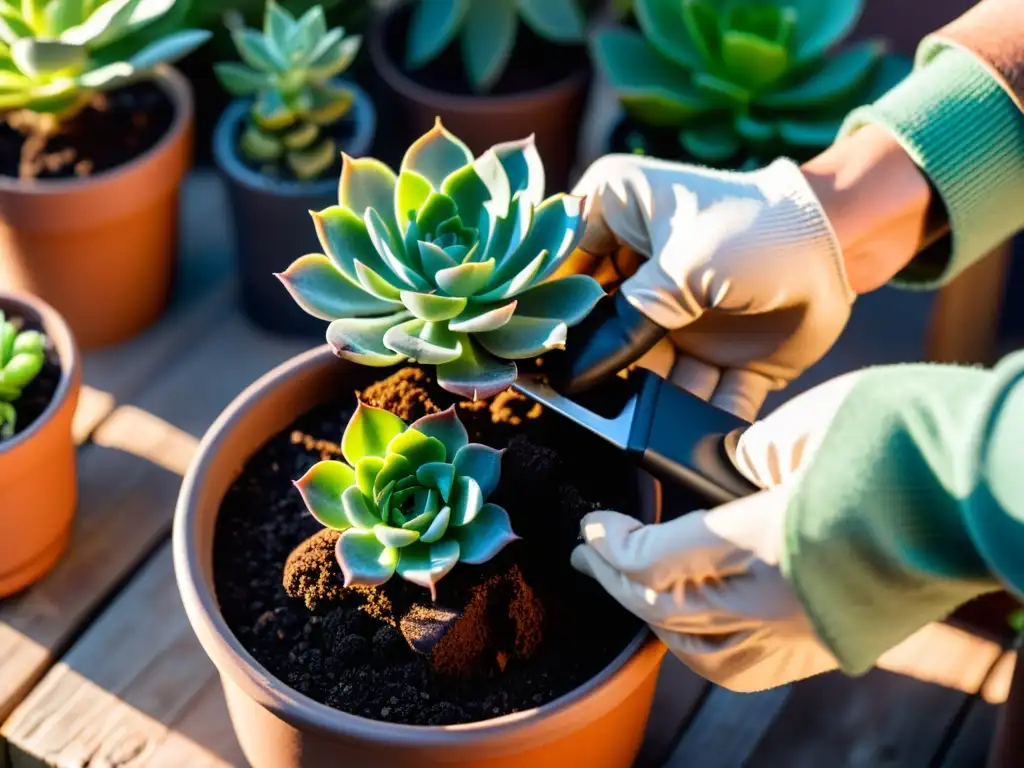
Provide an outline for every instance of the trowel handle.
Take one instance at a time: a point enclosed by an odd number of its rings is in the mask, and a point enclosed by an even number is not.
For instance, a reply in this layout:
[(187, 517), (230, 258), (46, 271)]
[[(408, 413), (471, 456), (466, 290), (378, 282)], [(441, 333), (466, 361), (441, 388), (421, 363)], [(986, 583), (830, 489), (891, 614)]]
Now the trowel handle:
[[(646, 379), (640, 389), (628, 449), (645, 469), (663, 481), (692, 490), (710, 506), (721, 504), (760, 490), (741, 474), (731, 458), (740, 435), (750, 423), (709, 404), (696, 396), (645, 370)], [(673, 510), (666, 510), (663, 520), (671, 519)], [(676, 516), (690, 510), (676, 510)]]

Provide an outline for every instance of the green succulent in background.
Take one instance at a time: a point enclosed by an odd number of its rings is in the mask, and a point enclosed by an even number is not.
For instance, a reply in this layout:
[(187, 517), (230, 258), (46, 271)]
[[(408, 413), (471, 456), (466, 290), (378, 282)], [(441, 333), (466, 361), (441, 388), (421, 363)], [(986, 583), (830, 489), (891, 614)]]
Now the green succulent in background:
[(834, 52), (834, 47), (852, 30), (862, 11), (863, 0), (635, 0), (633, 9), (640, 31), (623, 28), (603, 30), (591, 38), (594, 61), (607, 77), (628, 114), (639, 123), (653, 128), (678, 130), (683, 149), (698, 161), (715, 164), (743, 155), (756, 164), (780, 154), (799, 156), (822, 149), (834, 140), (843, 118), (852, 108), (872, 100), (891, 87), (907, 72), (909, 65), (888, 55), (882, 41), (865, 41)]
[(520, 19), (541, 38), (557, 44), (583, 44), (586, 36), (586, 21), (585, 6), (578, 0), (416, 0), (406, 44), (406, 67), (415, 70), (438, 58), (458, 36), (465, 70), (472, 87), (479, 93), (487, 93), (498, 82), (508, 66), (518, 35)]
[(342, 452), (347, 463), (331, 460), (318, 462), (295, 484), (312, 515), (323, 525), (342, 532), (335, 551), (347, 586), (376, 586), (387, 582), (396, 571), (402, 578), (429, 589), (436, 598), (436, 584), (459, 562), (480, 564), (492, 558), (507, 544), (520, 538), (513, 533), (508, 514), (501, 506), (484, 502), (498, 485), (502, 452), (480, 444), (469, 443), (467, 432), (452, 407), (446, 411), (426, 416), (408, 426), (391, 412), (360, 403), (342, 437)]
[(0, 111), (23, 109), (69, 118), (90, 101), (96, 92), (117, 88), (148, 73), (159, 64), (173, 62), (204, 43), (211, 36), (207, 30), (181, 29), (189, 3), (170, 0), (0, 0)]
[(24, 390), (36, 377), (42, 369), (45, 361), (46, 338), (42, 333), (30, 330), (18, 332), (14, 324), (6, 320), (4, 313), (0, 311), (0, 438), (6, 439), (13, 436), (17, 417), (15, 404)]
[(215, 66), (216, 75), (227, 91), (236, 96), (254, 96), (247, 123), (239, 143), (244, 156), (259, 166), (283, 160), (299, 180), (314, 179), (334, 165), (338, 153), (334, 139), (323, 134), (322, 128), (334, 124), (347, 113), (354, 99), (351, 91), (330, 81), (348, 69), (362, 44), (359, 36), (346, 36), (343, 28), (328, 30), (323, 8), (315, 5), (297, 19), (273, 0), (267, 1), (263, 33), (239, 26), (231, 33), (244, 64), (223, 61)]
[(564, 346), (568, 328), (580, 322), (604, 294), (596, 280), (584, 275), (551, 278), (583, 237), (583, 198), (560, 194), (544, 199), (544, 169), (532, 138), (493, 146), (478, 158), (439, 121), (407, 150), (398, 174), (376, 159), (344, 157), (337, 205), (312, 214), (325, 255), (304, 255), (277, 276), (306, 313), (330, 321), (326, 336), (337, 355), (370, 366), (390, 366), (409, 360), (437, 367), (437, 381), (445, 390), (472, 399), (488, 397), (511, 386), (518, 373), (515, 360), (531, 358)]

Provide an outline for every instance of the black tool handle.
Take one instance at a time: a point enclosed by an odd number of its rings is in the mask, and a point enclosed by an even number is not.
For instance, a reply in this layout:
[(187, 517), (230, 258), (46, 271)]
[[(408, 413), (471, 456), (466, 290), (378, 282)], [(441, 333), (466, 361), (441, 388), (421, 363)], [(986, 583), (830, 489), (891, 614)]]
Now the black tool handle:
[[(729, 456), (739, 435), (749, 423), (704, 401), (698, 397), (647, 371), (634, 371), (646, 377), (640, 386), (636, 410), (630, 435), (628, 449), (645, 469), (665, 482), (691, 489), (710, 505), (718, 505), (753, 493), (760, 490), (741, 474)], [(690, 510), (670, 509), (663, 512), (663, 522)]]

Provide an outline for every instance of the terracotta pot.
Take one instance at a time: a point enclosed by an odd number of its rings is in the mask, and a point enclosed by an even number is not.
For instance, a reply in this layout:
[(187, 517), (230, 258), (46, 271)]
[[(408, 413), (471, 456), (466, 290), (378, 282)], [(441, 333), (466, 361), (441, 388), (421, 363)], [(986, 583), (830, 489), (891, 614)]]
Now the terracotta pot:
[(13, 315), (33, 318), (39, 321), (58, 353), (62, 372), (59, 384), (48, 407), (28, 429), (0, 443), (0, 597), (13, 594), (39, 579), (53, 567), (65, 549), (69, 540), (77, 497), (75, 448), (71, 428), (81, 386), (81, 362), (75, 339), (62, 317), (52, 308), (33, 296), (0, 292), (0, 310)]
[[(439, 727), (401, 725), (371, 720), (337, 711), (298, 693), (274, 677), (247, 652), (231, 632), (219, 610), (213, 587), (213, 537), (220, 502), (250, 456), (300, 415), (347, 388), (346, 379), (354, 364), (338, 360), (326, 345), (287, 361), (244, 391), (218, 419), (204, 437), (182, 487), (175, 516), (173, 550), (178, 584), (191, 625), (220, 674), (234, 728), (246, 757), (255, 768), (377, 768), (459, 768), (559, 768), (577, 765), (592, 768), (629, 768), (637, 754), (651, 703), (664, 646), (645, 629), (600, 674), (570, 693), (533, 710), (466, 725)], [(660, 493), (650, 479), (640, 490), (648, 491), (643, 512), (653, 522), (660, 511)]]
[[(311, 183), (272, 179), (247, 166), (238, 155), (237, 143), (240, 127), (249, 110), (249, 100), (239, 100), (232, 103), (219, 119), (214, 136), (214, 158), (227, 181), (229, 197), (234, 216), (235, 245), (243, 306), (247, 315), (262, 328), (279, 333), (296, 334), (324, 339), (325, 323), (301, 310), (274, 274), (285, 270), (293, 260), (305, 254), (322, 252), (309, 211), (322, 209), (338, 203), (338, 175)], [(376, 128), (376, 111), (370, 98), (362, 88), (348, 81), (343, 84), (356, 95), (351, 109), (356, 131), (342, 149), (353, 157), (366, 155), (372, 145)]]
[(89, 349), (120, 341), (139, 333), (162, 313), (169, 297), (177, 248), (178, 196), (180, 183), (190, 164), (193, 112), (191, 91), (186, 79), (170, 67), (161, 67), (155, 81), (173, 101), (175, 117), (167, 133), (151, 150), (117, 168), (85, 178), (29, 181), (0, 177), (0, 284), (37, 295), (52, 305), (67, 321), (83, 348)]
[(578, 70), (549, 86), (518, 94), (472, 96), (447, 93), (424, 86), (405, 73), (396, 62), (392, 51), (395, 28), (409, 11), (406, 5), (400, 5), (380, 16), (370, 33), (369, 49), (372, 65), (394, 97), (400, 120), (397, 140), (403, 148), (431, 128), (439, 115), (447, 128), (466, 142), (474, 153), (480, 154), (495, 144), (535, 134), (537, 145), (545, 166), (549, 193), (564, 190), (567, 186), (571, 168), (575, 160), (583, 110), (590, 78), (589, 64), (584, 53)]

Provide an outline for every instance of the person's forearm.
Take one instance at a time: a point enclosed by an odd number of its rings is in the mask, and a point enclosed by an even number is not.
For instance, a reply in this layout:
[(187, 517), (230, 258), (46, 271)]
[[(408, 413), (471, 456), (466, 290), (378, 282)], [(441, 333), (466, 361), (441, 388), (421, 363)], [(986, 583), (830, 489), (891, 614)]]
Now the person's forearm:
[(833, 225), (840, 243), (850, 285), (856, 293), (862, 294), (881, 287), (908, 264), (916, 254), (947, 230), (942, 205), (933, 194), (928, 181), (890, 133), (881, 127), (871, 125), (840, 141), (801, 167)]

